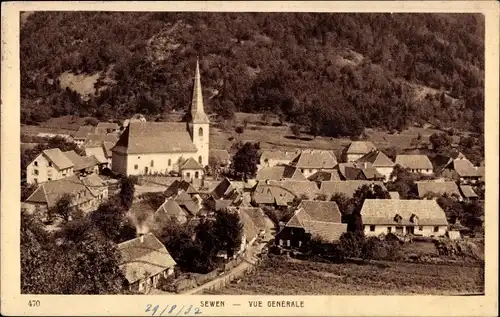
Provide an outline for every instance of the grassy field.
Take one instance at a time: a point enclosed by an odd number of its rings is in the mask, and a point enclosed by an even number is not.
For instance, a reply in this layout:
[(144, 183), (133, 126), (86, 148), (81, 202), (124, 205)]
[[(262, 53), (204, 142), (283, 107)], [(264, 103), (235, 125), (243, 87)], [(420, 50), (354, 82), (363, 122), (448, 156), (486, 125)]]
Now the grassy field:
[(239, 284), (233, 283), (218, 291), (212, 291), (204, 294), (251, 295), (273, 294), (278, 295), (410, 295), (414, 294), (441, 295), (447, 295), (469, 293), (481, 293), (484, 289), (484, 269), (480, 267), (474, 267), (439, 265), (419, 264), (400, 262), (387, 262), (387, 266), (372, 264), (359, 265), (350, 263), (346, 264), (334, 264), (304, 261), (283, 258), (275, 256), (271, 256), (265, 260), (254, 274), (246, 276)]

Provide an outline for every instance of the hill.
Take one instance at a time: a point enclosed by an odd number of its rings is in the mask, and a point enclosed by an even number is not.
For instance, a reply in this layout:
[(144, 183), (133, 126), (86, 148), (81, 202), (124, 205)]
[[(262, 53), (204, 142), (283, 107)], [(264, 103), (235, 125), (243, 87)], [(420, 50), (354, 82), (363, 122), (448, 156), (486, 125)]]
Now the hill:
[(365, 127), (400, 131), (409, 125), (429, 123), (437, 127), (451, 127), (483, 133), (484, 107), (484, 16), (470, 14), (247, 13), (118, 12), (36, 12), (24, 16), (20, 39), (21, 69), (21, 121), (28, 125), (63, 115), (94, 116), (100, 119), (121, 118), (140, 112), (160, 121), (172, 109), (186, 109), (190, 100), (190, 91), (195, 59), (199, 55), (207, 109), (223, 118), (230, 118), (235, 111), (278, 114), (282, 119), (296, 124), (314, 135), (336, 136), (358, 136)]

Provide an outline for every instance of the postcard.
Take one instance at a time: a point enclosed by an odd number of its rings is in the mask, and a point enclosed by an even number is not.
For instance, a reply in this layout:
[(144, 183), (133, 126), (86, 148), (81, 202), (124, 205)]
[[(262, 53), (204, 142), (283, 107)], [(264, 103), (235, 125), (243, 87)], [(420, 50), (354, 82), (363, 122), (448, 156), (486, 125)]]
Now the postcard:
[(242, 2), (238, 1), (84, 2), (2, 2), (1, 217), (1, 315), (57, 316), (497, 316), (498, 281), (499, 7), (496, 1), (448, 1)]

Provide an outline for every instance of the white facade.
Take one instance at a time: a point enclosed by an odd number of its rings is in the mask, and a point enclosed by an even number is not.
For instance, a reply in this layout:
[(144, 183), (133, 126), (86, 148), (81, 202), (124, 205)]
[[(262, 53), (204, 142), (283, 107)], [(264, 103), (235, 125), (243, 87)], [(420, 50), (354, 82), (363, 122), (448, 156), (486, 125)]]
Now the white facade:
[(351, 162), (355, 162), (356, 161), (365, 155), (366, 153), (362, 154), (348, 154), (346, 155), (347, 161), (347, 163)]
[(181, 175), (182, 179), (188, 182), (192, 182), (197, 180), (201, 180), (203, 177), (204, 173), (202, 169), (184, 169), (181, 171)]
[(191, 126), (192, 131), (190, 131), (193, 143), (196, 147), (198, 151), (194, 156), (191, 152), (191, 156), (204, 167), (208, 166), (209, 154), (209, 143), (210, 139), (209, 132), (209, 123), (193, 123), (189, 126)]
[(159, 174), (167, 174), (172, 171), (179, 172), (180, 166), (186, 159), (190, 157), (197, 158), (195, 153), (160, 153), (138, 154), (131, 154), (127, 155), (114, 152), (113, 153), (112, 161), (113, 171), (129, 176), (132, 175), (141, 175), (158, 173)]
[(425, 175), (431, 175), (433, 174), (433, 170), (431, 169), (410, 169), (411, 172), (415, 173), (419, 173)]
[(441, 226), (443, 225), (435, 226), (431, 226), (427, 225), (423, 226), (406, 226), (384, 225), (374, 225), (364, 224), (364, 234), (367, 236), (378, 236), (382, 234), (394, 233), (395, 234), (402, 234), (404, 235), (410, 233), (411, 227), (415, 228), (414, 229), (413, 234), (417, 236), (422, 236), (429, 237), (436, 236), (436, 237), (445, 235), (447, 231), (447, 226)]
[(378, 171), (377, 172), (384, 176), (384, 181), (386, 182), (390, 180), (390, 176), (392, 173), (394, 169), (393, 167), (376, 167), (374, 168)]
[(44, 156), (44, 154), (39, 154), (27, 167), (27, 171), (26, 175), (28, 184), (34, 184), (41, 183), (52, 180), (56, 180), (70, 176), (74, 175), (73, 167), (68, 168), (59, 170), (53, 163)]

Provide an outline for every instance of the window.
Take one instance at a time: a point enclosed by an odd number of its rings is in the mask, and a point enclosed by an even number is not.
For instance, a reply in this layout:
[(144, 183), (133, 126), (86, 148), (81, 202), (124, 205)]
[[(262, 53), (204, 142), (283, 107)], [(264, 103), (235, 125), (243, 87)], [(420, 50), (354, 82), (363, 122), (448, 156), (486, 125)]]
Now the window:
[(201, 138), (203, 135), (203, 128), (200, 127), (198, 131), (198, 134)]
[(198, 159), (198, 163), (201, 164), (202, 164), (202, 156), (199, 156)]
[(199, 173), (197, 170), (195, 173), (195, 178), (198, 179), (199, 177)]
[(135, 171), (136, 170), (138, 170), (138, 165), (136, 163), (134, 166)]
[(53, 180), (49, 177), (48, 180), (49, 181)]
[(138, 160), (139, 159), (142, 157), (138, 156)]
[(387, 227), (387, 232), (390, 233), (392, 232), (392, 227)]
[(423, 231), (423, 226), (419, 226), (419, 231)]
[(34, 169), (33, 172), (34, 175), (39, 175), (39, 173), (37, 169)]
[(52, 162), (48, 162), (48, 166), (51, 167), (52, 167)]
[(186, 174), (187, 179), (188, 178), (190, 177), (190, 173), (188, 171)]
[(38, 166), (38, 162), (36, 160), (34, 163), (34, 166)]
[(375, 225), (370, 225), (370, 231), (373, 232), (375, 231)]
[(437, 226), (434, 227), (434, 232), (438, 232), (439, 231), (439, 227)]
[(171, 166), (171, 159), (168, 159), (168, 166)]
[(34, 178), (34, 183), (37, 184), (38, 183), (38, 179), (36, 178)]
[(152, 167), (154, 167), (154, 162), (155, 161), (151, 160), (150, 165)]

